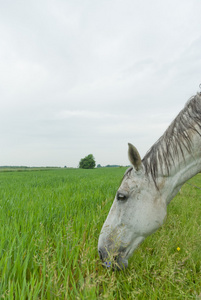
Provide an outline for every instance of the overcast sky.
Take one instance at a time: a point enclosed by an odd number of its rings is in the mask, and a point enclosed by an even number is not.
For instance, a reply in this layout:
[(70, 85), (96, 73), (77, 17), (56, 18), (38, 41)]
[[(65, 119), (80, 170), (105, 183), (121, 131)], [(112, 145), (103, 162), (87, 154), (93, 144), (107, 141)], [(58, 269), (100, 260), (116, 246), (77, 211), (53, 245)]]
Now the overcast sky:
[(98, 165), (117, 164), (125, 165), (129, 164), (127, 156), (127, 143), (131, 142), (137, 147), (142, 157), (165, 130), (190, 97), (198, 92), (201, 78), (201, 0), (141, 0), (34, 0), (30, 1), (2, 0), (0, 6), (0, 165), (57, 166), (77, 167), (80, 159), (92, 152)]

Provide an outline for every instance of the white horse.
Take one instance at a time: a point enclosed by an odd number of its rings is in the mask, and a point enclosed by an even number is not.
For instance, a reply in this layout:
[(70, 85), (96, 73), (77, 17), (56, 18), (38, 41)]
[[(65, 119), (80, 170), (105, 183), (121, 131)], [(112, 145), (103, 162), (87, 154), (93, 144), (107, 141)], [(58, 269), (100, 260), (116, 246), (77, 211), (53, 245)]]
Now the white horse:
[(99, 256), (106, 266), (116, 265), (119, 269), (128, 267), (128, 259), (140, 243), (148, 236), (157, 230), (163, 223), (166, 217), (167, 206), (186, 181), (201, 171), (201, 93), (199, 93), (187, 102), (184, 108), (178, 115), (168, 128), (163, 135), (151, 148), (142, 160), (136, 148), (130, 143), (128, 152), (130, 161), (132, 166), (126, 172), (123, 178), (109, 213), (100, 233), (98, 245)]

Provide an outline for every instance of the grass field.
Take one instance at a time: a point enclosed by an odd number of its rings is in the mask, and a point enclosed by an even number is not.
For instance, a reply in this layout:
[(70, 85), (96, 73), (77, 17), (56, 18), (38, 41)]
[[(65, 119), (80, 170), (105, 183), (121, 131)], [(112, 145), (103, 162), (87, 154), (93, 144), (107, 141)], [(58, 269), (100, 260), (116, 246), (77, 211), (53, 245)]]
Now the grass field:
[[(201, 190), (186, 184), (182, 187), (181, 191), (169, 205), (167, 221), (161, 229), (147, 239), (135, 252), (129, 263), (129, 268), (121, 272), (104, 269), (98, 257), (97, 248), (98, 237), (124, 172), (126, 168), (101, 168), (92, 170), (68, 169), (23, 171), (19, 172), (0, 172), (0, 255), (0, 299), (143, 299), (201, 299)], [(201, 173), (189, 181), (194, 185), (201, 186)]]

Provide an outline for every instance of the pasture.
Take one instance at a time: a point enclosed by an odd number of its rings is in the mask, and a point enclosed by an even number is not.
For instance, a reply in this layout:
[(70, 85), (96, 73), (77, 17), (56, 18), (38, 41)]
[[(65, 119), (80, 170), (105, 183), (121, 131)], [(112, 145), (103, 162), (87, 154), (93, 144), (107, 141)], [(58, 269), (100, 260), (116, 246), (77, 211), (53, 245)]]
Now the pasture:
[[(39, 170), (27, 170), (20, 172), (0, 172), (0, 299), (145, 299), (201, 299), (201, 190), (185, 184), (177, 196), (173, 199), (168, 208), (168, 216), (164, 225), (154, 234), (146, 239), (135, 252), (130, 260), (128, 269), (121, 272), (103, 268), (99, 259), (97, 251), (97, 244), (100, 231), (107, 215), (126, 168), (101, 168), (92, 170), (71, 169)], [(201, 173), (188, 182), (201, 187)]]

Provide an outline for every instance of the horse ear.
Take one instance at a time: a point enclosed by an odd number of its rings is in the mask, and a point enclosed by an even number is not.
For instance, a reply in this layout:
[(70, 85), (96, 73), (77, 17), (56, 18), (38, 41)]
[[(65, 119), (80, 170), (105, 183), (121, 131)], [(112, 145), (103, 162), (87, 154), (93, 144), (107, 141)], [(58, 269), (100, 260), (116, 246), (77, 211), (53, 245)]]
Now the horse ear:
[(137, 172), (140, 169), (142, 164), (140, 155), (138, 151), (132, 144), (128, 143), (128, 156), (131, 163), (134, 167), (136, 170)]

